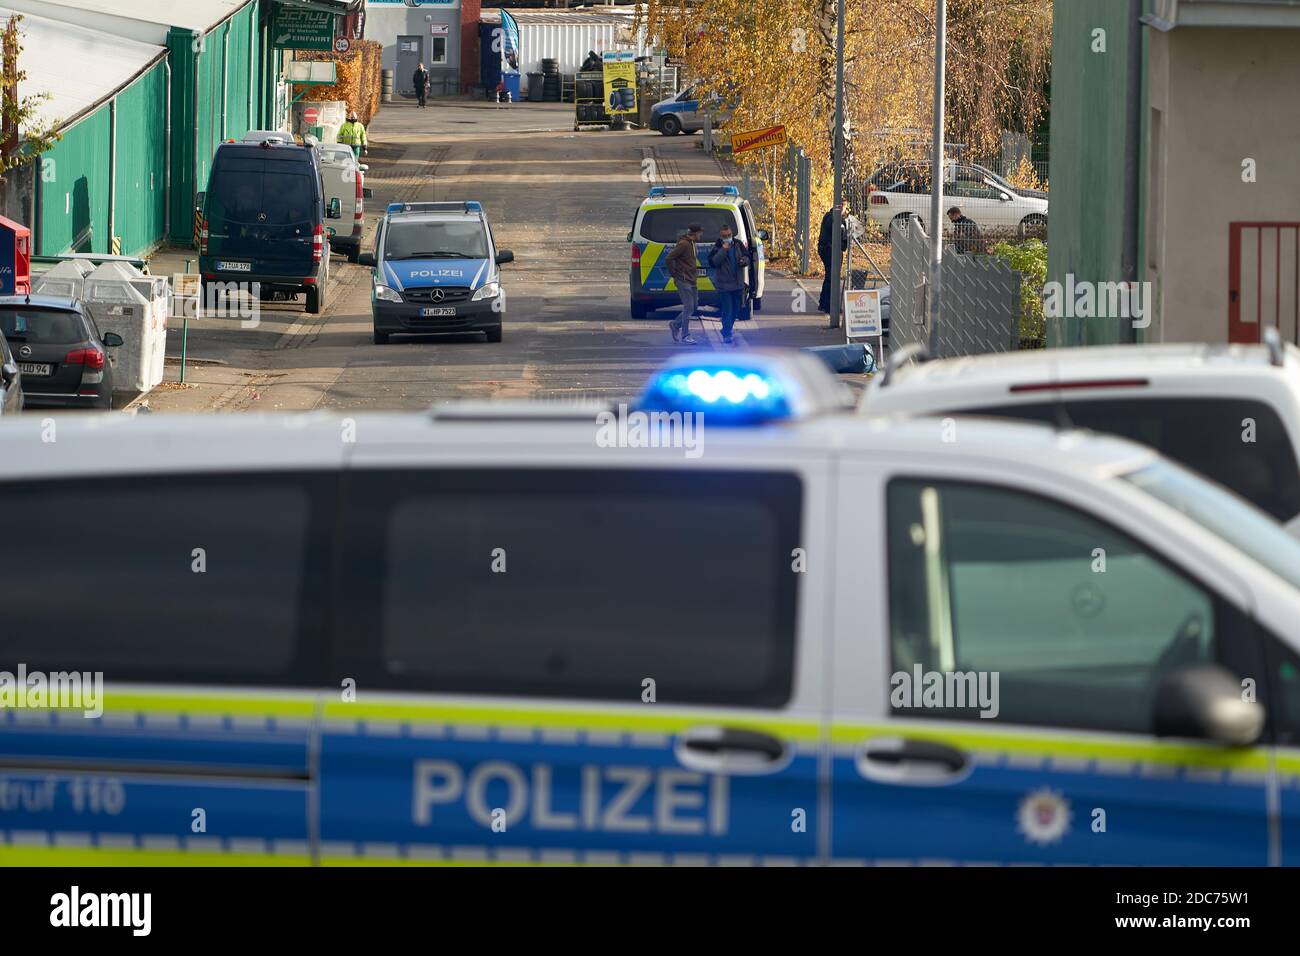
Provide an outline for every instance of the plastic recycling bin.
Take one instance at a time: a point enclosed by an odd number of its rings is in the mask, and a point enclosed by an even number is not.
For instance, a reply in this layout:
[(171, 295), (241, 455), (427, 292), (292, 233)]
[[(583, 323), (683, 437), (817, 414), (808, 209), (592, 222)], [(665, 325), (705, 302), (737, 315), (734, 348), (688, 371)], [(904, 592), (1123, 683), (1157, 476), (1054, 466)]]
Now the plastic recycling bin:
[(125, 343), (113, 352), (115, 391), (140, 393), (149, 391), (162, 381), (165, 361), (166, 329), (170, 311), (169, 283), (165, 277), (145, 275), (128, 263), (116, 261), (103, 263), (85, 279), (84, 302), (102, 333), (117, 332)]

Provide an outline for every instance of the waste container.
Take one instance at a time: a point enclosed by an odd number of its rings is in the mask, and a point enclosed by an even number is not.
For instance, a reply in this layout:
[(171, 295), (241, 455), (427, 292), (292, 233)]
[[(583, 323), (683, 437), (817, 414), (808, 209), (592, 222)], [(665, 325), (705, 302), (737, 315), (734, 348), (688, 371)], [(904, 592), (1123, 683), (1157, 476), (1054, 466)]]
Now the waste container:
[(510, 95), (511, 102), (519, 102), (521, 90), (521, 73), (502, 73), (502, 78), (506, 90)]
[(84, 299), (84, 279), (95, 270), (93, 263), (83, 260), (65, 260), (57, 263), (49, 269), (33, 277), (33, 294), (73, 299)]
[(83, 299), (101, 333), (116, 332), (125, 342), (114, 353), (114, 389), (123, 392), (147, 392), (162, 381), (165, 361), (166, 330), (170, 309), (169, 283), (165, 277), (145, 275), (129, 263), (114, 261), (103, 263), (85, 278)]

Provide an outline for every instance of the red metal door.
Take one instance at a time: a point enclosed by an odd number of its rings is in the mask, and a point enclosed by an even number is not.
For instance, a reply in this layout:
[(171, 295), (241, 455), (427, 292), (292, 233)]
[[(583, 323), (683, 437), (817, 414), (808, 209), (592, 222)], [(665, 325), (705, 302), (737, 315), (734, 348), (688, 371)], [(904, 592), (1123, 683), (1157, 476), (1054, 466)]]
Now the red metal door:
[(1264, 325), (1277, 326), (1284, 340), (1300, 343), (1300, 223), (1292, 222), (1230, 222), (1228, 341), (1234, 343), (1259, 343)]

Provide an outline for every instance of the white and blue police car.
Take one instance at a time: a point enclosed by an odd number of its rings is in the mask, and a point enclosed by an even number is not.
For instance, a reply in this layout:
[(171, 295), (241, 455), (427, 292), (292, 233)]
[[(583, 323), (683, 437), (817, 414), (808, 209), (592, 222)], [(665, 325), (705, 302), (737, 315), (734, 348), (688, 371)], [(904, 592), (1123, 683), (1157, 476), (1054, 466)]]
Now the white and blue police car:
[[(836, 380), (809, 355), (682, 355), (653, 375), (640, 400), (619, 407), (470, 402), (414, 413), (60, 419), (55, 443), (38, 417), (0, 421), (0, 501), (21, 554), (0, 579), (0, 865), (339, 863), (512, 864), (1298, 864), (1300, 849), (1300, 543), (1244, 501), (1132, 442), (1068, 429), (965, 418), (871, 418), (847, 410)], [(92, 512), (115, 554), (65, 546)]]
[(513, 252), (497, 249), (482, 205), (475, 201), (390, 203), (378, 229), (375, 252), (358, 257), (360, 265), (372, 267), (373, 341), (384, 345), (392, 334), (417, 334), (483, 332), (489, 342), (501, 342), (506, 302), (497, 266), (513, 261)]

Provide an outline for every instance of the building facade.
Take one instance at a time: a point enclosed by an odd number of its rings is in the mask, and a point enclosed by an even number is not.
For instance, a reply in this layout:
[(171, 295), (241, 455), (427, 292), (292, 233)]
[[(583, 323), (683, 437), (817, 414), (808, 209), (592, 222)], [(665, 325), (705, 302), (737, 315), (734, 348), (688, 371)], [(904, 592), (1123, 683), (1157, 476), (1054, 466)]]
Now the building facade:
[(423, 63), (430, 76), (431, 87), (435, 94), (454, 94), (466, 91), (478, 81), (478, 29), (481, 0), (365, 0), (366, 38), (383, 44), (383, 68), (394, 70), (394, 92), (401, 96), (414, 96), (413, 77), (418, 64)]
[[(1077, 314), (1075, 308), (1047, 322), (1049, 345), (1080, 345), (1119, 342), (1255, 342), (1265, 327), (1276, 324), (1288, 341), (1300, 341), (1300, 186), (1295, 157), (1300, 154), (1300, 4), (1253, 0), (1067, 0), (1054, 6), (1048, 280), (1068, 289), (1098, 288), (1136, 277), (1143, 315)], [(1136, 210), (1127, 209), (1124, 183), (1136, 163)], [(1138, 106), (1135, 142), (1128, 135), (1129, 107)], [(1129, 50), (1139, 43), (1137, 77), (1130, 77)]]

